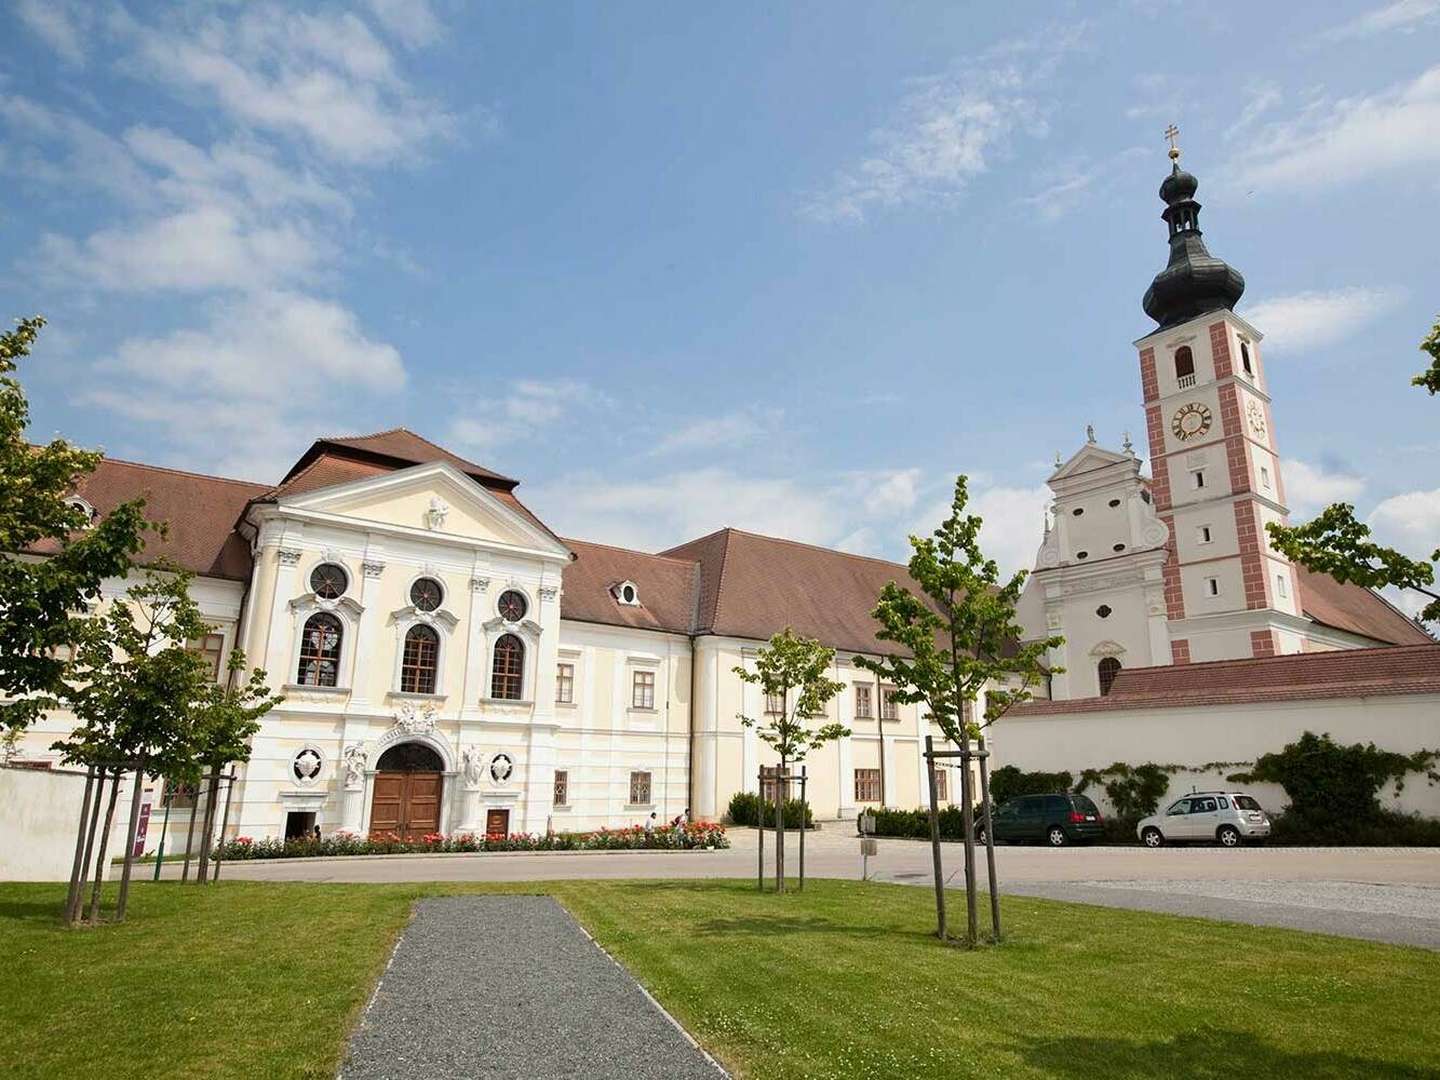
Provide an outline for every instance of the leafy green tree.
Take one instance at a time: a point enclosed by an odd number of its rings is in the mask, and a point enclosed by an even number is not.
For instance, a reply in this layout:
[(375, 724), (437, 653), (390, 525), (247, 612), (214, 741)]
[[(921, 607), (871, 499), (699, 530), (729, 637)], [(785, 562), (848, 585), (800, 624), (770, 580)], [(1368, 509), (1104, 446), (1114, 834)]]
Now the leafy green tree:
[[(1429, 599), (1420, 613), (1421, 621), (1440, 622), (1440, 592), (1435, 591), (1435, 564), (1440, 562), (1440, 547), (1426, 559), (1412, 559), (1395, 550), (1373, 542), (1370, 528), (1355, 517), (1353, 504), (1339, 503), (1327, 507), (1314, 520), (1298, 526), (1286, 526), (1273, 522), (1266, 525), (1273, 547), (1286, 557), (1315, 572), (1326, 573), (1342, 583), (1349, 582), (1369, 588), (1394, 587), (1416, 591)], [(1432, 396), (1440, 392), (1440, 321), (1439, 319), (1419, 348), (1433, 360), (1429, 368), (1412, 379), (1412, 384), (1426, 389)]]
[(7, 556), (0, 559), (0, 729), (22, 730), (55, 704), (64, 687), (69, 651), (76, 644), (89, 617), (86, 606), (97, 601), (103, 579), (124, 576), (142, 547), (145, 531), (154, 527), (143, 519), (143, 501), (127, 502), (93, 523), (83, 507), (67, 502), (81, 480), (95, 469), (102, 456), (57, 439), (42, 447), (28, 443), (29, 404), (15, 373), (33, 345), (45, 320), (33, 318), (20, 321), (14, 330), (0, 333), (0, 552)]
[[(908, 574), (922, 595), (894, 581), (884, 586), (873, 614), (880, 626), (876, 638), (900, 646), (897, 651), (878, 659), (856, 657), (855, 663), (894, 684), (897, 701), (922, 704), (947, 739), (969, 754), (970, 739), (979, 736), (979, 751), (985, 751), (983, 730), (1016, 705), (1033, 698), (1033, 688), (1058, 669), (1046, 667), (1045, 656), (1064, 642), (1062, 637), (1050, 637), (1026, 641), (1015, 612), (1027, 575), (1021, 570), (1002, 582), (997, 562), (985, 557), (978, 540), (983, 519), (965, 512), (968, 502), (967, 477), (957, 477), (950, 514), (928, 538), (912, 536)], [(973, 944), (977, 936), (973, 803), (968, 758), (962, 758), (961, 778), (967, 884), (968, 941)], [(937, 823), (932, 829), (941, 938), (946, 938)], [(999, 932), (992, 854), (990, 865), (993, 925), (997, 937)], [(984, 690), (982, 720), (973, 719), (974, 703)], [(938, 813), (932, 798), (932, 823)], [(987, 846), (993, 830), (986, 828)]]
[[(740, 714), (742, 725), (756, 729), (758, 737), (779, 754), (781, 775), (786, 775), (791, 764), (801, 762), (810, 751), (851, 732), (835, 721), (810, 729), (809, 720), (824, 715), (829, 702), (843, 690), (843, 684), (829, 677), (835, 658), (835, 650), (787, 629), (772, 636), (767, 646), (757, 650), (754, 671), (738, 665), (733, 670), (744, 682), (761, 687), (767, 713), (763, 720)], [(784, 793), (777, 790), (777, 845), (776, 858), (777, 890), (784, 892)]]
[[(88, 917), (93, 923), (98, 917), (102, 875), (121, 771), (134, 772), (135, 784), (116, 918), (123, 919), (133, 861), (132, 837), (145, 775), (183, 775), (192, 770), (201, 731), (197, 718), (208, 695), (209, 674), (204, 659), (187, 646), (211, 630), (188, 591), (191, 574), (169, 568), (147, 570), (143, 579), (86, 624), (78, 642), (64, 699), (77, 721), (70, 734), (53, 744), (67, 763), (114, 768), (111, 796), (102, 831), (93, 843), (98, 852)], [(78, 916), (78, 898), (84, 887), (83, 879), (72, 886), (71, 922)]]

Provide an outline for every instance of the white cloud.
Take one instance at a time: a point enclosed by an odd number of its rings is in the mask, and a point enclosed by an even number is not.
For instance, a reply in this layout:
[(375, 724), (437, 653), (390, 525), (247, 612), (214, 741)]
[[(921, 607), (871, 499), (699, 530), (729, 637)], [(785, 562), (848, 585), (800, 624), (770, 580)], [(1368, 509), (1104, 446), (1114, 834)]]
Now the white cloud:
[(734, 448), (750, 444), (777, 430), (783, 417), (781, 409), (752, 407), (720, 416), (700, 419), (683, 426), (663, 437), (649, 453), (655, 455)]
[(821, 222), (861, 222), (873, 210), (919, 204), (944, 206), (956, 202), (974, 178), (987, 171), (1017, 133), (1045, 134), (1044, 106), (1034, 93), (1063, 55), (1080, 44), (1084, 27), (1056, 30), (1027, 41), (1009, 43), (956, 65), (950, 74), (914, 80), (887, 122), (869, 132), (873, 150), (852, 166), (839, 170), (828, 187), (809, 196), (801, 206), (801, 215)]
[(1440, 14), (1440, 0), (1395, 0), (1393, 2), (1371, 10), (1345, 23), (1326, 31), (1322, 36), (1332, 41), (1366, 37), (1397, 31), (1412, 33), (1424, 25), (1435, 21)]
[(1227, 170), (1241, 189), (1270, 189), (1278, 191), (1325, 188), (1392, 171), (1440, 163), (1440, 141), (1433, 137), (1440, 124), (1440, 65), (1436, 65), (1409, 82), (1374, 95), (1312, 102), (1293, 120), (1266, 125), (1247, 140), (1244, 154)]
[(1322, 466), (1295, 459), (1286, 459), (1282, 464), (1286, 499), (1292, 514), (1301, 519), (1308, 518), (1331, 503), (1342, 502), (1354, 503), (1367, 486), (1362, 478), (1340, 472), (1333, 472)]
[(440, 39), (442, 31), (441, 23), (426, 0), (369, 0), (368, 6), (376, 19), (384, 28), (408, 47), (414, 48), (432, 44)]
[[(1048, 486), (978, 485), (972, 480), (966, 512), (979, 515), (983, 522), (980, 535), (981, 551), (997, 562), (1004, 576), (1020, 570), (1033, 570), (1037, 552), (1043, 538), (1044, 516), (1054, 497)], [(943, 495), (917, 516), (909, 531), (921, 535), (928, 535), (949, 515), (951, 491)]]
[(1350, 287), (1327, 291), (1305, 292), (1262, 300), (1246, 308), (1241, 314), (1266, 336), (1267, 349), (1271, 352), (1290, 352), (1327, 346), (1343, 340), (1394, 309), (1405, 297), (1404, 291), (1397, 288)]
[(249, 226), (232, 213), (220, 207), (202, 207), (99, 231), (79, 243), (67, 238), (47, 234), (41, 246), (42, 263), (49, 272), (116, 291), (254, 289), (296, 282), (309, 278), (321, 259), (321, 243), (302, 225)]
[(1225, 132), (1226, 139), (1234, 139), (1244, 134), (1256, 124), (1261, 117), (1278, 106), (1284, 98), (1280, 90), (1274, 83), (1264, 82), (1252, 86), (1248, 98), (1237, 119)]
[(357, 15), (342, 12), (300, 13), (275, 4), (253, 4), (230, 18), (208, 17), (194, 27), (136, 27), (130, 70), (171, 83), (184, 92), (208, 94), (233, 119), (250, 127), (301, 138), (329, 156), (349, 163), (384, 163), (407, 157), (454, 130), (454, 118), (438, 105), (420, 97), (398, 73), (391, 52)]
[[(527, 379), (512, 382), (498, 401), (498, 409), (492, 405), (478, 416), (472, 409), (454, 419), (449, 426), (448, 439), (459, 447), (471, 450), (484, 450), (520, 440), (540, 437), (543, 430), (574, 414), (577, 409), (602, 407), (610, 403), (609, 398), (586, 382), (571, 378)], [(457, 387), (451, 393), (458, 401), (493, 400), (493, 390), (487, 393), (475, 393)]]
[(14, 12), (27, 27), (44, 41), (65, 61), (73, 65), (83, 64), (85, 57), (81, 29), (78, 24), (83, 18), (83, 10), (65, 0), (18, 0)]
[(1440, 488), (1428, 491), (1415, 491), (1389, 497), (1378, 504), (1366, 520), (1379, 542), (1397, 548), (1414, 558), (1427, 557), (1440, 545)]
[(1019, 198), (1019, 203), (1033, 209), (1042, 222), (1055, 222), (1061, 219), (1095, 191), (1104, 187), (1104, 181), (1128, 168), (1130, 163), (1137, 159), (1150, 156), (1150, 151), (1139, 147), (1131, 147), (1101, 161), (1081, 160), (1071, 162), (1052, 172), (1046, 186), (1033, 194)]
[(82, 403), (98, 406), (150, 427), (183, 453), (190, 467), (220, 467), (260, 476), (295, 457), (299, 433), (344, 428), (345, 409), (386, 400), (405, 387), (406, 373), (400, 354), (390, 345), (371, 340), (362, 330), (354, 313), (334, 302), (291, 292), (268, 291), (212, 303), (204, 327), (181, 329), (160, 337), (128, 338), (94, 368), (93, 385), (78, 396)]

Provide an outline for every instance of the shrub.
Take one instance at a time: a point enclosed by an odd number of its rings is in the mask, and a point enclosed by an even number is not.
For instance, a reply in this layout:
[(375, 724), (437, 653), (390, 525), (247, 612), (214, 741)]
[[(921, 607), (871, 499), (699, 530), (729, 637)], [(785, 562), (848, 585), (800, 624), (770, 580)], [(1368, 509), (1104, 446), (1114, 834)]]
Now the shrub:
[[(756, 827), (761, 808), (761, 800), (757, 793), (737, 792), (730, 801), (727, 815), (732, 824), (751, 827)], [(798, 828), (803, 820), (806, 828), (814, 828), (813, 813), (807, 802), (797, 799), (790, 799), (785, 802), (783, 812), (784, 824), (787, 829)], [(765, 828), (774, 829), (776, 821), (776, 804), (768, 800), (763, 803)]]
[(1118, 761), (1105, 769), (1084, 770), (1081, 774), (1080, 781), (1074, 789), (1077, 794), (1082, 792), (1092, 783), (1101, 783), (1114, 809), (1116, 818), (1127, 818), (1133, 821), (1156, 812), (1160, 801), (1168, 791), (1171, 774), (1180, 771), (1179, 766), (1148, 763), (1133, 767)]
[(364, 837), (341, 831), (318, 839), (311, 837), (290, 839), (241, 837), (217, 845), (216, 856), (224, 861), (329, 856), (500, 851), (610, 850), (726, 848), (730, 845), (722, 825), (710, 823), (688, 823), (678, 828), (664, 827), (648, 832), (641, 825), (583, 833), (568, 832), (544, 834), (514, 833), (504, 836), (486, 836), (469, 833), (428, 835), (419, 840), (405, 840), (398, 836)]
[[(918, 808), (913, 810), (879, 809), (871, 811), (876, 819), (874, 835), (882, 837), (896, 837), (922, 839), (929, 839), (931, 834), (928, 808)], [(944, 840), (963, 840), (963, 815), (960, 807), (952, 805), (940, 808), (939, 815), (940, 836)]]
[(1073, 775), (1069, 771), (1051, 772), (1025, 772), (1014, 766), (1007, 766), (994, 770), (989, 777), (989, 791), (993, 805), (998, 805), (1021, 795), (1062, 793), (1070, 791), (1074, 782)]
[(1280, 752), (1261, 755), (1249, 771), (1231, 775), (1228, 779), (1245, 784), (1260, 781), (1280, 783), (1291, 800), (1290, 811), (1307, 831), (1347, 830), (1356, 822), (1378, 822), (1383, 815), (1377, 795), (1387, 781), (1394, 780), (1399, 791), (1410, 772), (1426, 772), (1432, 782), (1440, 779), (1435, 770), (1440, 751), (1423, 750), (1407, 755), (1378, 749), (1373, 743), (1342, 746), (1334, 742), (1328, 734), (1316, 735), (1307, 731), (1294, 743), (1286, 745)]
[(1368, 818), (1337, 819), (1328, 814), (1316, 817), (1292, 809), (1273, 817), (1270, 842), (1278, 845), (1331, 846), (1440, 846), (1440, 820), (1381, 809)]

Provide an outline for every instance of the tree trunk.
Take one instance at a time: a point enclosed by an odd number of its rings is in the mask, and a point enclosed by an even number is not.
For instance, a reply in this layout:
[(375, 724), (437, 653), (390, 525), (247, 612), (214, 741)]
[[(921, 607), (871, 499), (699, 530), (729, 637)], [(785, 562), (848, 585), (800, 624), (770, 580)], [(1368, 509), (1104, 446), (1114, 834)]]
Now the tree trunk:
[(1001, 921), (994, 847), (995, 843), (993, 828), (991, 801), (989, 793), (988, 762), (989, 755), (983, 734), (978, 737), (982, 810), (986, 842), (986, 852), (992, 925), (992, 940), (997, 943), (1001, 940)]
[[(223, 845), (228, 822), (235, 777), (233, 769), (226, 782), (226, 788), (224, 808), (222, 814), (219, 835), (221, 845)], [(211, 880), (218, 881), (220, 875), (221, 859), (217, 852), (214, 862)]]
[(142, 756), (137, 767), (125, 843), (124, 861), (114, 921), (124, 921), (128, 899), (128, 895), (135, 854), (135, 839), (138, 826), (144, 784), (146, 759)]
[(801, 812), (799, 838), (798, 890), (803, 892), (805, 879), (805, 843), (808, 824), (807, 817), (806, 782), (806, 767), (801, 765), (800, 792)]
[(940, 842), (938, 795), (933, 754), (933, 736), (927, 735), (925, 742), (925, 760), (928, 772), (928, 781), (933, 866), (937, 911), (937, 935), (941, 941), (946, 941), (947, 933), (943, 870)]
[(96, 779), (96, 768), (92, 763), (87, 770), (86, 786), (77, 831), (75, 850), (64, 913), (65, 922), (72, 922), (79, 897), (83, 889), (83, 880), (86, 863), (86, 847), (87, 827), (91, 815), (90, 810)]
[(776, 893), (785, 893), (785, 829), (784, 814), (785, 792), (784, 788), (787, 765), (785, 758), (782, 754), (780, 766), (775, 785), (776, 802)]
[(763, 798), (764, 790), (764, 766), (761, 766), (759, 771), (758, 790), (760, 795), (757, 814), (757, 889), (763, 894), (764, 858), (764, 840), (765, 828)]
[(219, 776), (218, 767), (211, 771), (208, 785), (205, 818), (197, 871), (197, 883), (205, 883), (208, 879), (208, 870), (214, 823), (215, 804), (218, 798)]
[(970, 774), (970, 740), (967, 732), (962, 728), (961, 762), (962, 806), (962, 828), (964, 835), (964, 855), (967, 902), (967, 944), (973, 947), (977, 943), (978, 935), (977, 886), (975, 878), (975, 848), (973, 830), (974, 821), (973, 808), (973, 786)]
[(182, 883), (189, 881), (190, 865), (192, 856), (196, 821), (202, 800), (201, 785), (197, 783), (194, 792), (189, 822), (187, 832), (186, 848), (182, 868)]
[(113, 826), (113, 818), (121, 781), (121, 771), (117, 768), (114, 773), (110, 795), (103, 825), (96, 844), (95, 875), (89, 906), (88, 919), (92, 924), (98, 922), (103, 876), (107, 854), (109, 836)]

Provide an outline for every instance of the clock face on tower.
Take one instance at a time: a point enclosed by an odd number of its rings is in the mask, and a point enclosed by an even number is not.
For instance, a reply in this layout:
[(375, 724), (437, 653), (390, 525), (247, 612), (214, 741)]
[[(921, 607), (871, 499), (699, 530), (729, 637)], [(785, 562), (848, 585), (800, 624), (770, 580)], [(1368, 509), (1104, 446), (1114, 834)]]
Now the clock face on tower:
[(1192, 402), (1183, 406), (1177, 410), (1172, 419), (1172, 433), (1178, 439), (1183, 441), (1206, 434), (1210, 429), (1212, 421), (1211, 410), (1204, 404)]
[(1253, 433), (1258, 437), (1264, 436), (1266, 429), (1266, 423), (1264, 411), (1259, 402), (1252, 399), (1247, 403), (1246, 412), (1248, 423)]

